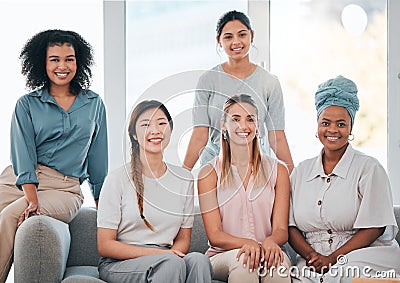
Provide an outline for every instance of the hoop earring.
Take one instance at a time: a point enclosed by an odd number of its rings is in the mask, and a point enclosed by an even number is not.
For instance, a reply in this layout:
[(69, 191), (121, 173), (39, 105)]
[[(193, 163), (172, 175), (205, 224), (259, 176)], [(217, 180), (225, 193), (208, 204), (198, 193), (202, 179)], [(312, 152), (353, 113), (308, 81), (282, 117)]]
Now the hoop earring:
[(354, 135), (352, 134), (350, 134), (348, 140), (349, 141), (353, 141), (354, 139)]

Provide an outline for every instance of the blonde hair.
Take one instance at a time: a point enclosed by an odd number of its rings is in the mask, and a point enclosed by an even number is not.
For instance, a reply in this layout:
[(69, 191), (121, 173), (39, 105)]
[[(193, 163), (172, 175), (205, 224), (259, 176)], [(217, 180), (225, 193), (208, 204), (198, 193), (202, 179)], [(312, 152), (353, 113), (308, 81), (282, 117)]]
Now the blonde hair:
[[(221, 135), (221, 179), (220, 183), (222, 187), (229, 186), (233, 184), (233, 177), (231, 167), (231, 155), (230, 140), (227, 132)], [(265, 167), (262, 162), (262, 156), (259, 144), (259, 140), (257, 134), (254, 139), (252, 144), (253, 158), (253, 174), (255, 182), (254, 183), (257, 188), (266, 184), (267, 178), (267, 173)], [(223, 115), (223, 119), (225, 122), (229, 111), (232, 106), (238, 103), (246, 103), (250, 105), (255, 108), (257, 114), (258, 116), (258, 110), (254, 101), (249, 95), (244, 94), (240, 94), (232, 97), (227, 100), (224, 105), (223, 109), (224, 113)]]
[(131, 143), (131, 162), (130, 162), (132, 174), (132, 178), (135, 186), (138, 206), (140, 216), (147, 227), (154, 232), (156, 232), (154, 228), (144, 216), (143, 200), (144, 190), (144, 186), (142, 174), (143, 172), (143, 166), (140, 160), (140, 147), (138, 142), (135, 138), (136, 134), (136, 124), (140, 116), (146, 111), (150, 109), (159, 109), (163, 111), (166, 116), (170, 126), (171, 130), (173, 129), (173, 122), (169, 112), (165, 106), (161, 102), (154, 100), (147, 100), (141, 102), (136, 106), (132, 112), (128, 128), (128, 132)]

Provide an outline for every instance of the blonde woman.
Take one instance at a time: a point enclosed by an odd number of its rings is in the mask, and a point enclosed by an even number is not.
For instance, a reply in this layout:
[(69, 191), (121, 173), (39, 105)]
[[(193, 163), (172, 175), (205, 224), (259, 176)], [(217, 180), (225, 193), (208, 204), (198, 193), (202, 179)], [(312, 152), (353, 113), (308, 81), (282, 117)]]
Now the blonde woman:
[(209, 260), (205, 255), (198, 253), (187, 254), (189, 249), (193, 219), (193, 183), (191, 173), (183, 168), (166, 163), (163, 159), (163, 151), (169, 142), (173, 125), (171, 117), (165, 106), (157, 101), (152, 100), (139, 103), (132, 112), (128, 130), (132, 146), (131, 162), (110, 174), (107, 178), (100, 196), (98, 214), (98, 249), (102, 258), (99, 265), (99, 272), (101, 279), (111, 282), (210, 282), (212, 274)]
[[(258, 113), (253, 99), (247, 95), (234, 96), (227, 100), (224, 106), (224, 114), (221, 125), (222, 131), (222, 137), (221, 154), (210, 163), (201, 169), (198, 183), (200, 206), (210, 247), (206, 253), (209, 257), (214, 270), (214, 279), (232, 282), (265, 282), (291, 282), (287, 272), (291, 262), (281, 248), (288, 238), (289, 188), (288, 169), (277, 160), (261, 154), (258, 141)], [(286, 273), (281, 270), (279, 275), (276, 268), (282, 265), (286, 268)]]

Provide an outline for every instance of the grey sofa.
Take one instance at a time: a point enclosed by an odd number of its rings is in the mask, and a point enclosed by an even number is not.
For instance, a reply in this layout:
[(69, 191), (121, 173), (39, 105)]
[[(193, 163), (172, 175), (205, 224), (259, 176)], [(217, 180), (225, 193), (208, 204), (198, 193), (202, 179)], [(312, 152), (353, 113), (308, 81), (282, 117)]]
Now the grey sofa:
[[(25, 221), (18, 229), (15, 240), (14, 263), (14, 275), (15, 283), (37, 283), (58, 282), (69, 283), (73, 282), (78, 283), (104, 282), (98, 278), (97, 264), (99, 257), (97, 252), (96, 225), (96, 209), (89, 207), (83, 207), (80, 211), (75, 219), (68, 225), (52, 218), (45, 216), (34, 216)], [(193, 228), (190, 251), (206, 252), (207, 246), (207, 237), (205, 233), (201, 216), (196, 212)], [(394, 206), (397, 223), (400, 225), (400, 206)], [(288, 247), (289, 253), (293, 256), (295, 252)], [(396, 238), (400, 244), (400, 232)]]

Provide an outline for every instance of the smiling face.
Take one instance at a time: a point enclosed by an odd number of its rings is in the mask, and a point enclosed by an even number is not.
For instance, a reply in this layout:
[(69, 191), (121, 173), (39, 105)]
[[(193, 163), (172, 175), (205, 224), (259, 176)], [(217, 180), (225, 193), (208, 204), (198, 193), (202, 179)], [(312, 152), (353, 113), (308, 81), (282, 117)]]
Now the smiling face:
[(218, 43), (222, 46), (229, 58), (236, 59), (240, 59), (246, 57), (249, 53), (253, 35), (253, 32), (248, 29), (241, 21), (237, 20), (233, 20), (228, 22), (223, 28), (221, 34), (217, 39)]
[(342, 151), (346, 148), (348, 141), (349, 136), (351, 133), (351, 118), (346, 108), (339, 106), (329, 106), (323, 110), (318, 118), (318, 135), (319, 139), (323, 145), (326, 153), (331, 152)]
[(47, 50), (46, 61), (46, 71), (50, 81), (50, 87), (69, 86), (69, 84), (76, 74), (77, 68), (76, 62), (75, 51), (72, 46), (67, 44), (57, 45), (49, 46)]
[(227, 131), (229, 136), (229, 140), (230, 144), (247, 145), (252, 143), (255, 137), (257, 128), (257, 110), (251, 105), (247, 103), (234, 103), (229, 109), (226, 116), (224, 121), (222, 123), (222, 129)]
[(151, 153), (162, 153), (163, 149), (167, 146), (170, 140), (171, 134), (171, 128), (169, 124), (168, 119), (164, 112), (158, 108), (156, 109), (150, 109), (142, 113), (139, 117), (136, 124), (136, 136), (134, 137), (138, 142), (142, 152)]

